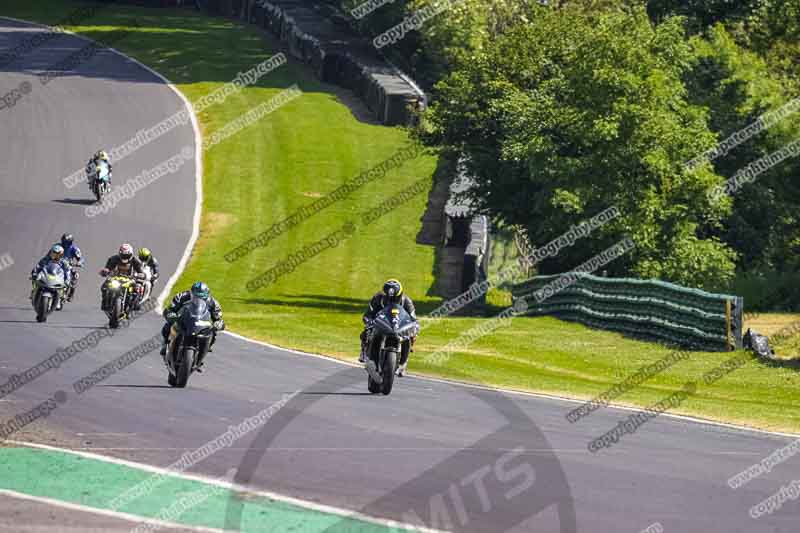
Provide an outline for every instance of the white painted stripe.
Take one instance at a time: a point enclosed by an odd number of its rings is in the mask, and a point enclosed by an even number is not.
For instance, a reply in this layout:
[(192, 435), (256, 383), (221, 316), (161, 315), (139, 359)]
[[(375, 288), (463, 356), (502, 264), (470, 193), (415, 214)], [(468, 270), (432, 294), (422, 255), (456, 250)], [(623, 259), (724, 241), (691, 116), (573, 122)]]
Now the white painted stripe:
[(259, 489), (255, 489), (238, 484), (199, 474), (190, 474), (183, 472), (177, 472), (164, 468), (88, 452), (23, 441), (7, 440), (5, 442), (10, 444), (65, 453), (162, 475), (184, 480), (194, 481), (223, 488), (229, 489), (233, 491), (279, 501), (318, 512), (354, 519), (391, 528), (426, 533), (446, 533), (442, 531), (408, 524), (396, 522), (392, 520), (368, 516), (358, 512), (336, 507), (303, 500)]
[[(0, 489), (0, 495), (42, 503), (71, 510), (106, 516), (141, 524), (152, 524), (161, 528), (181, 529), (201, 532), (218, 533), (234, 533), (230, 530), (190, 525), (139, 516), (133, 514), (82, 505), (51, 498), (31, 495), (7, 489)], [(81, 528), (83, 532), (87, 528)]]

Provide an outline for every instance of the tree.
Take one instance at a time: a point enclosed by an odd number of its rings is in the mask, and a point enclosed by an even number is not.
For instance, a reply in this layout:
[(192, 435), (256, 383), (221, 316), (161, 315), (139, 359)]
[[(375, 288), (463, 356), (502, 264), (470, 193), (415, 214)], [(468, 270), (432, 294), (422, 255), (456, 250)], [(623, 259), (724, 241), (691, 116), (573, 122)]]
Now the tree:
[(464, 153), (478, 184), (469, 196), (483, 212), (509, 224), (525, 225), (535, 245), (543, 245), (576, 224), (609, 207), (617, 206), (623, 215), (542, 265), (542, 272), (567, 271), (628, 234), (636, 241), (636, 249), (608, 266), (610, 273), (654, 277), (697, 286), (710, 279), (727, 280), (733, 275), (735, 254), (715, 237), (700, 235), (700, 228), (719, 225), (731, 202), (711, 202), (706, 192), (723, 181), (707, 164), (691, 172), (683, 164), (714, 144), (715, 137), (706, 124), (707, 110), (688, 101), (684, 79), (696, 60), (679, 18), (670, 18), (654, 28), (643, 7), (589, 14), (568, 4), (559, 10), (538, 9), (528, 22), (514, 25), (436, 85), (435, 99), (421, 135), (426, 142)]

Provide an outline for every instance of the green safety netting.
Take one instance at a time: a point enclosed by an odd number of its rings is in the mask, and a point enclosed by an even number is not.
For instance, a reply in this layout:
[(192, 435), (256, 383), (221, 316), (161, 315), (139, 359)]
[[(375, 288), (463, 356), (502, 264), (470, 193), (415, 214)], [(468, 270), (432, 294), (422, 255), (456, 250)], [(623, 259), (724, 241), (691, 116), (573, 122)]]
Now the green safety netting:
[[(528, 315), (552, 315), (563, 319), (577, 321), (596, 328), (618, 331), (639, 337), (655, 339), (694, 348), (722, 350), (741, 346), (742, 298), (730, 295), (712, 293), (657, 280), (644, 280), (628, 278), (606, 278), (584, 273), (569, 273), (569, 277), (562, 275), (537, 276), (512, 287), (512, 295), (515, 300), (523, 298), (528, 305)], [(730, 304), (730, 316), (725, 314)], [(728, 336), (729, 327), (732, 337)]]

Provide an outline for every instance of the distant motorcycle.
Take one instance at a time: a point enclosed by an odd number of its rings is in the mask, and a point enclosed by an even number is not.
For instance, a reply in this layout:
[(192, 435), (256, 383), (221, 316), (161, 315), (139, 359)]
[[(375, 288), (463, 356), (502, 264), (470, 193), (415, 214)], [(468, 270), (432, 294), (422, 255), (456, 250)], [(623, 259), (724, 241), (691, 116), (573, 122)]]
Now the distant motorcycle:
[(91, 183), (91, 187), (92, 191), (95, 196), (98, 203), (102, 203), (103, 198), (107, 195), (110, 190), (110, 171), (108, 163), (104, 161), (99, 161), (95, 167)]
[[(208, 304), (205, 300), (197, 299), (186, 303), (179, 311), (170, 331), (168, 350), (165, 360), (168, 370), (168, 384), (173, 387), (182, 388), (186, 387), (189, 377), (197, 368), (197, 363), (203, 360), (208, 352), (215, 327)], [(223, 323), (218, 329), (224, 329)]]
[(142, 285), (137, 283), (135, 279), (131, 277), (118, 275), (108, 277), (101, 287), (101, 308), (106, 314), (109, 319), (109, 328), (117, 328), (121, 320), (129, 317), (131, 311), (140, 300), (143, 290)]
[(56, 303), (64, 297), (64, 292), (66, 287), (65, 280), (65, 273), (60, 264), (54, 262), (50, 262), (37, 274), (33, 281), (34, 289), (32, 300), (33, 307), (36, 312), (36, 318), (37, 322), (46, 322), (48, 316), (56, 307)]
[(365, 366), (368, 376), (368, 390), (372, 393), (381, 393), (387, 396), (391, 392), (399, 358), (402, 351), (410, 348), (411, 337), (415, 331), (416, 323), (403, 307), (397, 304), (391, 304), (382, 309), (376, 316), (371, 325), (367, 351), (368, 359)]

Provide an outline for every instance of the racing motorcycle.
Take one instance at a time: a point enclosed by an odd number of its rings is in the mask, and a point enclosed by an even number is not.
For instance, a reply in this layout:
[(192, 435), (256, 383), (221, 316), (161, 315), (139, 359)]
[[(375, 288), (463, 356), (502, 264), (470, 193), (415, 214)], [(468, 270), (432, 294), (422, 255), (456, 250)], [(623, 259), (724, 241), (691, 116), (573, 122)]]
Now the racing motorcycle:
[(99, 161), (96, 165), (94, 175), (91, 184), (92, 191), (94, 194), (98, 203), (102, 203), (103, 198), (110, 190), (110, 170), (108, 164), (104, 161)]
[(48, 315), (56, 308), (56, 304), (59, 300), (63, 300), (65, 288), (65, 273), (60, 264), (54, 262), (50, 262), (39, 272), (33, 280), (34, 292), (33, 290), (32, 303), (33, 307), (36, 312), (36, 318), (37, 322), (46, 322)]
[[(101, 287), (101, 308), (106, 314), (109, 319), (109, 328), (118, 328), (120, 320), (124, 319), (129, 317), (131, 311), (140, 300), (143, 290), (143, 286), (136, 282), (135, 278), (122, 275), (116, 275), (108, 277)], [(141, 277), (141, 273), (135, 275)]]
[(173, 387), (182, 388), (186, 387), (189, 377), (198, 367), (198, 363), (202, 361), (208, 352), (215, 329), (220, 330), (224, 329), (224, 323), (220, 320), (217, 325), (212, 320), (209, 304), (203, 299), (194, 299), (182, 306), (178, 312), (170, 330), (168, 349), (164, 360), (168, 370), (168, 384)]
[(397, 304), (390, 304), (382, 309), (371, 323), (368, 348), (368, 359), (365, 366), (368, 376), (368, 390), (372, 393), (381, 393), (387, 396), (391, 392), (398, 363), (401, 353), (410, 349), (411, 336), (416, 332), (415, 327), (416, 323), (403, 307)]

